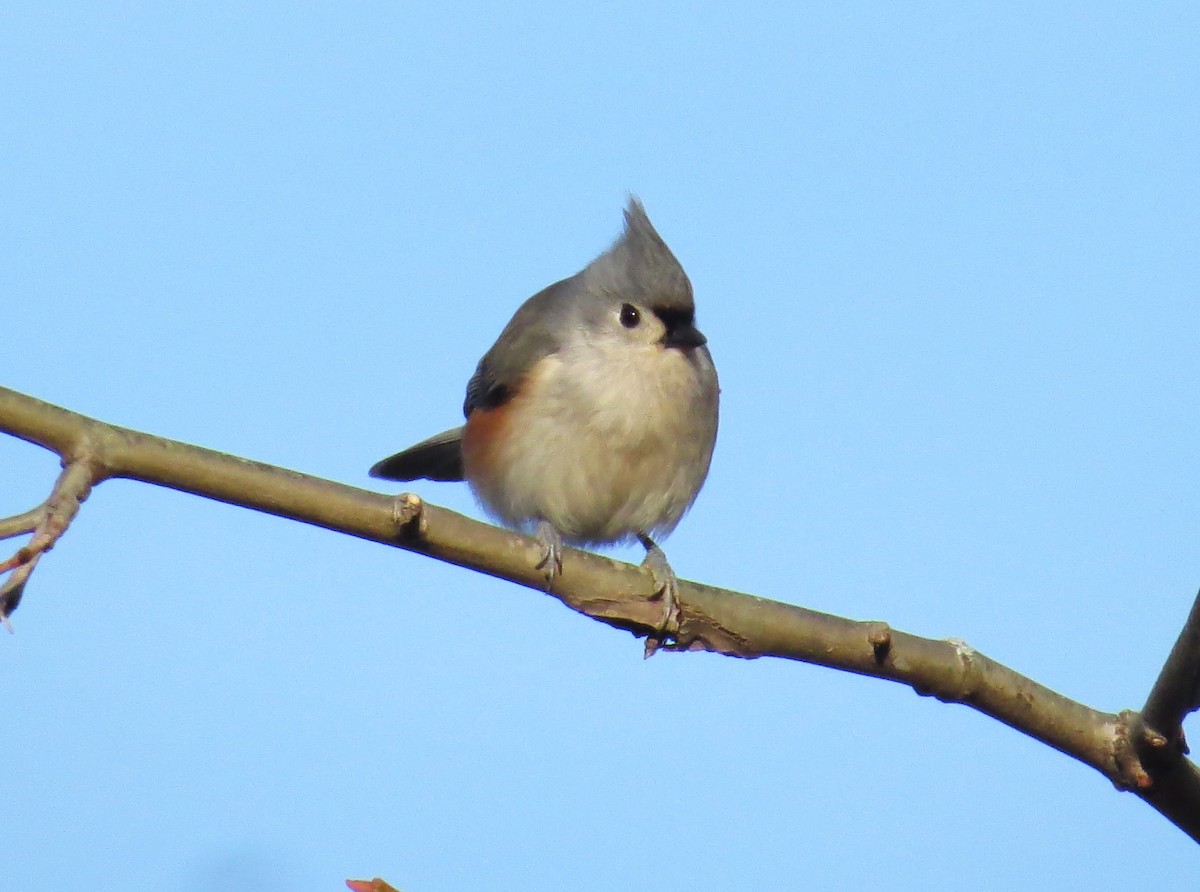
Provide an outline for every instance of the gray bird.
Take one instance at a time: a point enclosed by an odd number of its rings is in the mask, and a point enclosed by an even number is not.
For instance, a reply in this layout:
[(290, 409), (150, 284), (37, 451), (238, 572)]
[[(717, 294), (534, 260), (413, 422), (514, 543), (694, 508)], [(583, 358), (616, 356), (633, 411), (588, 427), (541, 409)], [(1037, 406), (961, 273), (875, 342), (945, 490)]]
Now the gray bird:
[(545, 549), (539, 565), (551, 585), (562, 569), (562, 542), (584, 546), (639, 540), (646, 549), (645, 562), (662, 591), (664, 629), (676, 608), (676, 578), (656, 540), (668, 536), (693, 503), (707, 475), (717, 433), (719, 385), (705, 336), (695, 327), (693, 291), (685, 271), (654, 228), (639, 201), (631, 198), (625, 212), (625, 229), (614, 245), (580, 272), (550, 286), (526, 300), (479, 363), (468, 385), (464, 405), (465, 425), (445, 431), (375, 464), (369, 472), (374, 477), (395, 480), (467, 481), (484, 509), (501, 523), (535, 534)]

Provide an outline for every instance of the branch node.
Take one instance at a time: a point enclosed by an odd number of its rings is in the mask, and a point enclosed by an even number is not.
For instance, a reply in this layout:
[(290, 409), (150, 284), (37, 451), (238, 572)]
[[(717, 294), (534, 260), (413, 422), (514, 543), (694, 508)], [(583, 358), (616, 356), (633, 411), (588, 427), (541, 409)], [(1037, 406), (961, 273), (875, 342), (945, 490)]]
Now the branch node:
[(8, 559), (0, 563), (0, 573), (4, 573), (26, 564), (31, 560), (36, 552), (27, 544), (22, 546)]
[(964, 640), (956, 638), (944, 639), (953, 649), (962, 668), (961, 687), (955, 702), (970, 703), (979, 687), (983, 684), (982, 670), (975, 658), (980, 654)]
[(1135, 742), (1140, 739), (1144, 739), (1147, 730), (1140, 714), (1132, 710), (1123, 710), (1118, 716), (1112, 740), (1112, 754), (1114, 769), (1111, 779), (1117, 790), (1130, 791), (1144, 791), (1153, 786), (1154, 781), (1144, 765)]
[(877, 664), (882, 664), (890, 652), (892, 644), (892, 631), (886, 623), (871, 623), (867, 635), (867, 640), (872, 648), (874, 659)]
[(1142, 737), (1145, 744), (1156, 749), (1161, 749), (1167, 747), (1170, 741), (1167, 737), (1147, 727), (1143, 726), (1142, 731)]
[(424, 503), (420, 496), (414, 493), (401, 493), (393, 500), (393, 521), (403, 534), (419, 539), (425, 535), (427, 526), (424, 514)]

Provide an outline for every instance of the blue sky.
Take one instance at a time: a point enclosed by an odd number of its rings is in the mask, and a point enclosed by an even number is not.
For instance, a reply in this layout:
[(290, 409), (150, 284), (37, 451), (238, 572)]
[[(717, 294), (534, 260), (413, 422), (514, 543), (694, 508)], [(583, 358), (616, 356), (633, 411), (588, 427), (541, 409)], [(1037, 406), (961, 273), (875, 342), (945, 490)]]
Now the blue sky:
[[(666, 546), (679, 575), (936, 637), (956, 637), (1071, 697), (1109, 711), (1140, 706), (1200, 585), (1200, 472), (1196, 469), (1200, 200), (1197, 9), (1193, 4), (980, 4), (500, 5), (21, 3), (0, 11), (0, 292), (5, 313), (0, 383), (102, 419), (365, 487), (374, 460), (455, 423), (473, 365), (524, 297), (581, 267), (615, 238), (626, 193), (636, 193), (690, 274), (723, 387), (721, 434), (707, 488)], [(99, 487), (64, 540), (41, 564), (0, 650), (6, 771), (0, 794), (4, 889), (335, 890), (344, 877), (382, 875), (407, 890), (774, 889), (1090, 888), (1172, 883), (1197, 864), (1193, 844), (1150, 809), (1081, 766), (968, 710), (922, 699), (906, 688), (796, 664), (668, 654), (643, 662), (639, 643), (523, 589), (401, 552), (149, 486), (113, 481)], [(0, 438), (0, 513), (16, 513), (44, 498), (57, 466), (48, 452)], [(463, 486), (424, 484), (426, 499), (477, 515)]]

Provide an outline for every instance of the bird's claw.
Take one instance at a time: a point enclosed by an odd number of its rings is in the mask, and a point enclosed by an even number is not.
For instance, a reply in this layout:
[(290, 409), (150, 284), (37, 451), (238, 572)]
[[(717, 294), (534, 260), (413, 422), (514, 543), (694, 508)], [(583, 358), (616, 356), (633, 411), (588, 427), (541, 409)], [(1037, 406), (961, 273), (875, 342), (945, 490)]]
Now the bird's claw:
[(668, 636), (668, 629), (673, 624), (677, 625), (680, 618), (678, 595), (678, 580), (663, 551), (649, 536), (639, 534), (639, 539), (646, 549), (646, 555), (641, 565), (649, 571), (663, 603), (663, 613), (656, 631), (646, 637), (645, 654), (647, 658), (656, 652)]
[(539, 521), (536, 531), (535, 537), (543, 548), (543, 555), (540, 561), (535, 565), (535, 569), (543, 570), (546, 578), (548, 592), (555, 578), (562, 573), (562, 559), (563, 545), (561, 536), (553, 525), (545, 521)]

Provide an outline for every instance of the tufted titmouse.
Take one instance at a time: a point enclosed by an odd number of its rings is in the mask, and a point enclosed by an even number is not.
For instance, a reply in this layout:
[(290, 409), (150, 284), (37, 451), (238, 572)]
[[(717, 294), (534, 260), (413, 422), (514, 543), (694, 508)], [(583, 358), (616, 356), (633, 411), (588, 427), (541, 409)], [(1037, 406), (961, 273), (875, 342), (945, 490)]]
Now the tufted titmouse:
[(638, 540), (647, 550), (645, 562), (663, 592), (665, 628), (675, 610), (676, 579), (654, 538), (669, 535), (695, 499), (707, 475), (718, 426), (718, 380), (705, 338), (695, 326), (692, 287), (682, 267), (652, 225), (639, 201), (631, 198), (625, 213), (625, 230), (613, 246), (579, 273), (554, 284), (525, 301), (479, 364), (468, 385), (464, 405), (465, 425), (437, 435), (373, 465), (372, 477), (397, 480), (467, 481), (486, 512), (511, 527), (534, 532), (545, 551), (539, 565), (550, 584), (562, 569), (562, 541), (582, 546)]

